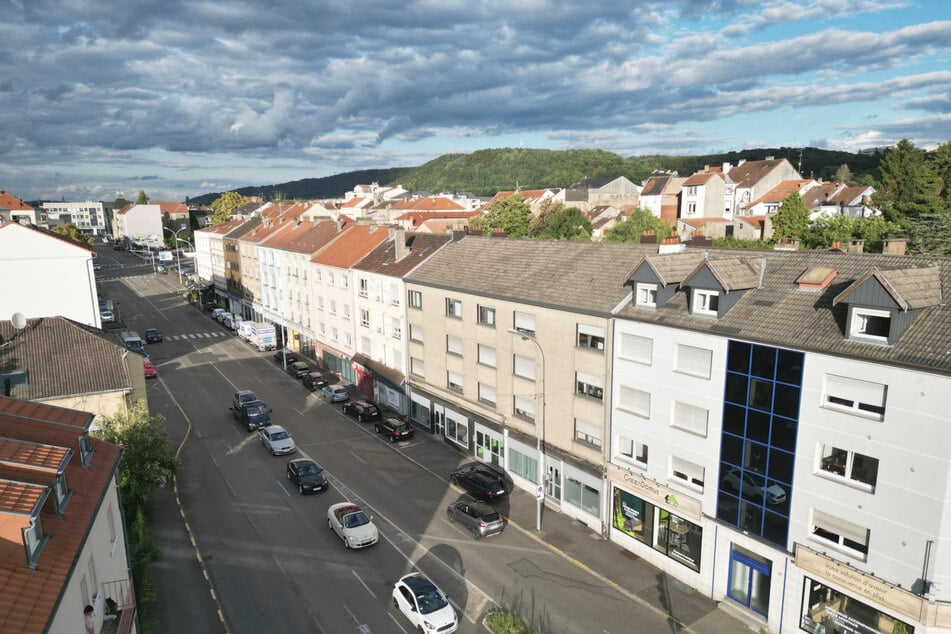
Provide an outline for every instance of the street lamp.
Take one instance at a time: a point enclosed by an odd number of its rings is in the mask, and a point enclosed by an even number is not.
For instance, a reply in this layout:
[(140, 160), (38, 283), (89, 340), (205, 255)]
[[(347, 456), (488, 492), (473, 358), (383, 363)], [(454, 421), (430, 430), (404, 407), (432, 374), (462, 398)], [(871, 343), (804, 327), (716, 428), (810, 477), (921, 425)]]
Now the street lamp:
[[(173, 230), (166, 227), (162, 228), (172, 234), (175, 241), (175, 247), (177, 252), (178, 247), (178, 243), (180, 240), (178, 237), (178, 233), (186, 229), (186, 225), (182, 224), (178, 230)], [(181, 263), (181, 258), (179, 256), (177, 259), (178, 263), (177, 270), (178, 268), (179, 283), (182, 284)]]
[(538, 407), (538, 415), (536, 429), (536, 445), (538, 456), (538, 488), (536, 492), (537, 505), (536, 522), (536, 531), (541, 532), (542, 507), (545, 497), (544, 458), (542, 438), (545, 434), (545, 358), (543, 348), (534, 336), (518, 330), (508, 329), (508, 333), (516, 335), (523, 341), (531, 342), (537, 348), (541, 362), (538, 375), (536, 379), (536, 407)]

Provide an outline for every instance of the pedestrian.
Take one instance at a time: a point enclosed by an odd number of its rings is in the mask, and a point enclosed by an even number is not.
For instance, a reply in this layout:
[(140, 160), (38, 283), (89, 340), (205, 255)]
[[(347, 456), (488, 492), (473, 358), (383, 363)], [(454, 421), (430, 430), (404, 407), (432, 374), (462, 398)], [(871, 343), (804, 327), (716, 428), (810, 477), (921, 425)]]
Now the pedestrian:
[(95, 634), (94, 609), (92, 605), (86, 605), (84, 609), (84, 621), (85, 629), (87, 634)]

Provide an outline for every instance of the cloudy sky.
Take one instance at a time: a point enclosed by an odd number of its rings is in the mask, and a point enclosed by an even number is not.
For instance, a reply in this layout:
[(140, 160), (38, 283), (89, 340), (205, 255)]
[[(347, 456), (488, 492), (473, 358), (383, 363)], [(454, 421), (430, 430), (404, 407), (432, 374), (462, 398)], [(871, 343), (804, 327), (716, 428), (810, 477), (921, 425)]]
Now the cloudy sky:
[(360, 169), (419, 165), (439, 155), (502, 147), (564, 149), (597, 148), (622, 154), (701, 154), (769, 146), (808, 146), (855, 151), (908, 138), (926, 148), (951, 139), (951, 3), (946, 0), (670, 0), (661, 1), (555, 0), (0, 0), (0, 187), (25, 200), (113, 200), (117, 189), (132, 197), (142, 189), (154, 200), (183, 200), (185, 196), (328, 175)]

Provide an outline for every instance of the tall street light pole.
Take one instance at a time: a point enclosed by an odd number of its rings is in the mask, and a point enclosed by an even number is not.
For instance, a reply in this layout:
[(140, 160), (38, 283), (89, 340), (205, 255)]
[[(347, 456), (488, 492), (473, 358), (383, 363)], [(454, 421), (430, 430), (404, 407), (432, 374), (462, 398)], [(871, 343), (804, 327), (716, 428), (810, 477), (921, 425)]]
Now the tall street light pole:
[(536, 431), (536, 445), (538, 457), (537, 477), (538, 483), (536, 493), (537, 506), (536, 519), (536, 531), (540, 532), (542, 528), (542, 509), (545, 497), (545, 470), (543, 444), (542, 439), (545, 434), (545, 358), (543, 348), (535, 337), (521, 331), (510, 329), (509, 333), (516, 335), (523, 341), (531, 342), (537, 349), (540, 361), (539, 373), (536, 377), (536, 389), (535, 402), (538, 409)]
[[(181, 225), (178, 230), (172, 230), (167, 227), (163, 227), (164, 230), (170, 232), (173, 236), (175, 243), (176, 253), (178, 250), (178, 243), (180, 240), (178, 237), (178, 233), (186, 229), (186, 225)], [(182, 285), (181, 262), (181, 258), (177, 257), (178, 265), (177, 267), (179, 280), (180, 285)]]

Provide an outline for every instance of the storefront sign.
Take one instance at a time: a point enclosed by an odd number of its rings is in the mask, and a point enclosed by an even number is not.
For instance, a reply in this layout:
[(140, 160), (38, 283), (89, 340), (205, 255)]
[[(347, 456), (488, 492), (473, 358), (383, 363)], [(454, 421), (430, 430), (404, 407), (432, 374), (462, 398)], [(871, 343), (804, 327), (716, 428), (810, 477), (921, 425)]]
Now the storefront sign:
[(813, 573), (823, 579), (831, 582), (860, 597), (866, 598), (910, 617), (918, 621), (922, 616), (924, 606), (921, 598), (910, 592), (834, 560), (796, 543), (795, 564), (798, 568)]
[(702, 507), (700, 501), (693, 499), (682, 493), (672, 490), (665, 486), (636, 474), (618, 467), (609, 463), (606, 467), (608, 478), (632, 490), (636, 494), (647, 499), (656, 504), (676, 510), (678, 515), (700, 520)]

